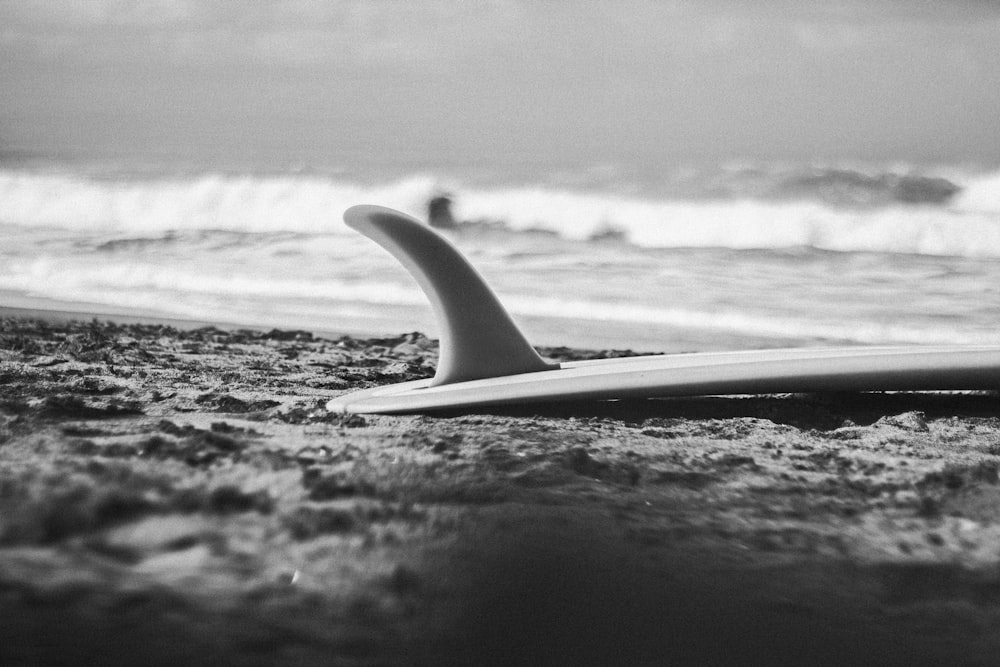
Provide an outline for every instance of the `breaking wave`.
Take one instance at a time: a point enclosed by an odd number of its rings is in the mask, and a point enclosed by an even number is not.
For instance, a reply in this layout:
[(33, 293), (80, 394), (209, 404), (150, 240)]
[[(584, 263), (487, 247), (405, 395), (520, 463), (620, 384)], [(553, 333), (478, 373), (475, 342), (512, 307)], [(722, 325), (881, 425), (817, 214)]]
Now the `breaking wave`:
[[(453, 198), (455, 218), (465, 221), (492, 221), (511, 231), (544, 230), (571, 240), (617, 238), (642, 247), (790, 248), (803, 246), (835, 251), (898, 253), (1000, 258), (1000, 173), (953, 179), (834, 170), (797, 172), (770, 179), (766, 188), (741, 187), (719, 188), (703, 183), (699, 194), (628, 195), (606, 191), (577, 191), (546, 186), (465, 186), (420, 175), (381, 185), (364, 185), (317, 175), (237, 175), (209, 174), (174, 177), (95, 177), (68, 171), (37, 171), (0, 169), (0, 224), (28, 227), (48, 227), (142, 238), (177, 230), (226, 230), (254, 233), (270, 232), (343, 233), (340, 212), (356, 203), (379, 203), (423, 217), (428, 200), (445, 189)], [(829, 192), (869, 193), (859, 200), (857, 196), (829, 196)]]
[(134, 233), (160, 233), (170, 230), (206, 229), (257, 232), (281, 231), (328, 232), (341, 230), (340, 213), (347, 207), (362, 201), (378, 201), (395, 208), (418, 210), (435, 184), (430, 177), (416, 177), (383, 186), (367, 187), (310, 176), (231, 176), (211, 174), (197, 177), (111, 180), (68, 173), (40, 173), (0, 170), (0, 222), (13, 225), (58, 227), (84, 231), (124, 231)]

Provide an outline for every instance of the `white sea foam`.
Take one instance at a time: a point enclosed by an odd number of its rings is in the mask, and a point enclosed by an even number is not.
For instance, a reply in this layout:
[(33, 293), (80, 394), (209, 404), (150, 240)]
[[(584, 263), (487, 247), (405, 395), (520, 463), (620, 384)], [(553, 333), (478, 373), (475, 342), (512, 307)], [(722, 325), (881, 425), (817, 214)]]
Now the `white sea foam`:
[(607, 302), (514, 296), (505, 300), (511, 311), (519, 315), (558, 318), (583, 322), (594, 321), (651, 325), (655, 327), (725, 331), (737, 335), (810, 340), (834, 340), (865, 344), (906, 343), (919, 344), (1000, 344), (1000, 333), (993, 331), (956, 331), (954, 326), (907, 325), (859, 320), (841, 321), (812, 317), (767, 316), (746, 311), (726, 310), (707, 311), (684, 308), (667, 308)]
[[(782, 248), (808, 246), (829, 250), (985, 257), (1000, 257), (1000, 173), (972, 178), (952, 204), (915, 206), (899, 204), (871, 207), (836, 206), (817, 200), (724, 199), (657, 199), (536, 187), (485, 188), (446, 184), (454, 196), (457, 218), (501, 220), (510, 230), (546, 229), (568, 239), (585, 240), (612, 229), (634, 244), (646, 247)], [(282, 231), (344, 233), (339, 214), (356, 203), (379, 203), (421, 216), (427, 201), (443, 185), (431, 176), (417, 176), (381, 185), (364, 185), (317, 176), (283, 175), (261, 176), (206, 175), (181, 177), (107, 179), (72, 173), (0, 170), (0, 224), (28, 227), (56, 227), (84, 232), (119, 233), (134, 237), (160, 234), (168, 230), (217, 229), (257, 232)]]
[(382, 186), (368, 187), (316, 177), (288, 176), (227, 176), (210, 174), (198, 177), (178, 178), (105, 180), (64, 173), (37, 173), (0, 170), (0, 222), (24, 226), (46, 226), (95, 231), (119, 231), (142, 234), (181, 229), (221, 229), (255, 232), (271, 231), (334, 232), (344, 229), (339, 217), (344, 209), (360, 202), (378, 202), (398, 209), (420, 211), (434, 185), (433, 178), (418, 176)]
[[(912, 206), (879, 194), (877, 205), (845, 205), (817, 195), (749, 196), (749, 186), (727, 199), (702, 195), (648, 197), (537, 186), (487, 188), (417, 176), (375, 186), (319, 175), (151, 175), (112, 177), (55, 167), (47, 171), (0, 170), (0, 290), (110, 312), (139, 309), (197, 320), (336, 331), (433, 330), (425, 296), (391, 257), (340, 223), (341, 210), (358, 203), (382, 204), (422, 216), (429, 198), (444, 189), (453, 195), (456, 218), (501, 221), (505, 230), (456, 234), (455, 239), (498, 289), (511, 312), (533, 327), (538, 342), (573, 343), (573, 331), (632, 347), (631, 334), (670, 346), (672, 332), (690, 348), (743, 346), (745, 341), (893, 343), (1000, 343), (995, 320), (1000, 312), (1000, 174), (948, 179), (964, 188), (955, 198)], [(729, 248), (777, 248), (812, 247), (843, 252), (733, 253)], [(897, 186), (899, 179), (877, 176), (859, 181), (865, 189)], [(628, 243), (586, 243), (607, 230), (617, 230)], [(839, 173), (820, 177), (822, 188), (859, 179)], [(551, 238), (519, 233), (535, 227), (553, 232)], [(803, 179), (775, 176), (774, 182), (812, 182), (812, 171)], [(898, 253), (894, 258), (853, 252)], [(700, 248), (657, 252), (646, 248)]]
[(196, 271), (193, 267), (173, 268), (138, 262), (112, 263), (71, 263), (50, 258), (12, 262), (0, 276), (0, 290), (20, 291), (37, 296), (100, 302), (114, 299), (122, 291), (157, 293), (165, 307), (173, 295), (214, 295), (220, 297), (249, 297), (279, 301), (302, 300), (320, 300), (361, 302), (378, 305), (424, 305), (427, 301), (415, 285), (401, 285), (388, 282), (363, 282), (332, 279), (288, 278), (242, 273)]
[(514, 229), (540, 228), (555, 231), (567, 238), (588, 239), (608, 230), (620, 230), (631, 243), (647, 247), (783, 248), (805, 246), (837, 251), (875, 252), (982, 257), (1000, 257), (1000, 212), (967, 210), (933, 206), (893, 206), (874, 208), (834, 208), (817, 202), (803, 201), (779, 202), (743, 199), (732, 201), (659, 201), (533, 189), (468, 192), (459, 201), (458, 213), (464, 218), (498, 218)]
[[(350, 312), (355, 326), (373, 313), (373, 309), (402, 307), (427, 311), (427, 301), (414, 284), (389, 281), (297, 278), (283, 279), (279, 277), (159, 266), (138, 262), (100, 264), (58, 261), (43, 258), (16, 262), (0, 273), (0, 290), (10, 290), (38, 297), (120, 307), (155, 309), (171, 315), (195, 319), (221, 318), (242, 323), (322, 325), (332, 328)], [(873, 321), (860, 318), (846, 320), (834, 318), (817, 308), (797, 316), (720, 306), (706, 309), (688, 306), (667, 307), (640, 302), (612, 302), (598, 298), (574, 298), (507, 293), (502, 300), (516, 317), (569, 321), (585, 329), (589, 323), (639, 325), (652, 331), (662, 330), (667, 341), (671, 329), (699, 330), (762, 338), (848, 341), (857, 343), (1000, 344), (1000, 334), (993, 328), (956, 327), (953, 323)]]
[(955, 208), (959, 210), (1000, 216), (1000, 171), (969, 178), (964, 187), (954, 203)]

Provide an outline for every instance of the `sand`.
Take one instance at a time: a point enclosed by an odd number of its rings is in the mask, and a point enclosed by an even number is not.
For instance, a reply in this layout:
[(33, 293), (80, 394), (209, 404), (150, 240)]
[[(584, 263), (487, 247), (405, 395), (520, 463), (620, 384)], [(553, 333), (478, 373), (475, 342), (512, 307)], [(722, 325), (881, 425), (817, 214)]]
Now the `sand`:
[[(163, 324), (46, 321), (10, 316), (0, 320), (0, 664), (568, 664), (994, 664), (1000, 645), (1000, 398), (994, 394), (801, 395), (582, 403), (439, 415), (345, 416), (325, 412), (325, 401), (348, 390), (432, 375), (437, 345), (418, 333), (380, 339), (320, 338), (306, 332), (174, 328)], [(548, 348), (540, 351), (555, 359), (586, 358), (610, 353)]]

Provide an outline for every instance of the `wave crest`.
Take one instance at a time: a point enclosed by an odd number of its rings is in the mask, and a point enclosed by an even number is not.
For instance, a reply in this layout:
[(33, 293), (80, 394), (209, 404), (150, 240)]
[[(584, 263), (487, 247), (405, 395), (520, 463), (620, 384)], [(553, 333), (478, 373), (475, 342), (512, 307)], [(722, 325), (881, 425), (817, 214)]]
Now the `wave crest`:
[[(968, 179), (960, 192), (952, 181), (930, 177), (870, 175), (844, 170), (826, 170), (783, 179), (786, 198), (742, 195), (735, 197), (638, 197), (605, 192), (580, 192), (543, 186), (494, 188), (451, 186), (457, 219), (498, 221), (508, 231), (544, 230), (572, 240), (619, 240), (646, 247), (784, 248), (805, 246), (834, 251), (898, 253), (1000, 258), (1000, 172)], [(183, 177), (97, 178), (74, 173), (0, 170), (0, 224), (28, 227), (56, 227), (80, 231), (122, 233), (129, 238), (157, 236), (172, 230), (225, 230), (252, 232), (344, 233), (340, 212), (357, 203), (377, 203), (422, 216), (430, 199), (441, 192), (441, 184), (433, 176), (419, 175), (381, 185), (364, 185), (312, 175), (232, 176), (213, 174)], [(814, 195), (818, 189), (843, 187), (895, 192), (893, 203), (877, 206), (836, 206)], [(936, 203), (922, 206), (904, 205), (900, 201)], [(799, 190), (811, 192), (811, 196), (791, 197)]]
[(709, 247), (740, 249), (770, 249), (806, 247), (845, 252), (870, 252), (983, 257), (1000, 257), (1000, 213), (935, 207), (887, 207), (867, 209), (840, 209), (809, 201), (778, 202), (744, 199), (729, 201), (708, 200), (657, 201), (551, 191), (539, 189), (465, 193), (456, 207), (461, 218), (497, 218), (514, 230), (546, 229), (569, 239), (585, 240), (613, 236), (643, 247), (674, 248)]
[(84, 230), (153, 233), (183, 229), (217, 229), (255, 232), (276, 231), (325, 232), (341, 231), (340, 216), (344, 209), (361, 201), (378, 201), (392, 207), (419, 211), (435, 183), (431, 177), (417, 176), (380, 187), (367, 187), (310, 176), (226, 176), (213, 174), (184, 178), (106, 180), (73, 174), (0, 171), (0, 222), (19, 226), (44, 226)]

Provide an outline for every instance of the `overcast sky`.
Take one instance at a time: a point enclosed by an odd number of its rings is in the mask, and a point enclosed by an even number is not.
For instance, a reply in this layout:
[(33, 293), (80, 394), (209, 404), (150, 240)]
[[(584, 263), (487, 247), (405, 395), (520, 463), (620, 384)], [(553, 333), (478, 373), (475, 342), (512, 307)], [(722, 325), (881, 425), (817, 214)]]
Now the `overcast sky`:
[(621, 160), (663, 164), (736, 158), (1000, 163), (1000, 2), (980, 0), (797, 0), (559, 1), (293, 0), (0, 0), (0, 148), (53, 151), (105, 147), (138, 153), (210, 151), (310, 157), (324, 152), (348, 158), (381, 150), (432, 162), (498, 154), (513, 158), (551, 154), (567, 160)]

